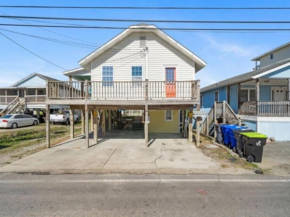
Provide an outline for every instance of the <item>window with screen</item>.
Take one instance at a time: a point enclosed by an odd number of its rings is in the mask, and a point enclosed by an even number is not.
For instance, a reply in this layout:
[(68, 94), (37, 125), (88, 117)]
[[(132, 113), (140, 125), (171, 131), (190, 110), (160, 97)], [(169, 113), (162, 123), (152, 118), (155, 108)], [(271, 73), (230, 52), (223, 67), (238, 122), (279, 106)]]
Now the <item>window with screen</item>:
[(113, 86), (113, 67), (111, 66), (103, 66), (102, 71), (102, 76), (103, 86)]
[(36, 95), (36, 90), (34, 89), (27, 89), (26, 91), (26, 95)]
[(168, 121), (172, 121), (173, 119), (173, 117), (172, 110), (166, 110), (165, 113), (165, 120)]
[(248, 90), (247, 89), (245, 90), (240, 90), (240, 102), (247, 102), (248, 100)]
[(38, 90), (37, 94), (40, 95), (46, 95), (46, 90), (44, 89), (38, 89)]
[(248, 101), (256, 101), (256, 95), (255, 90), (249, 90), (250, 92), (249, 96), (250, 94), (250, 100)]
[(142, 84), (142, 67), (140, 66), (133, 66), (132, 69), (132, 76), (133, 86), (141, 86)]

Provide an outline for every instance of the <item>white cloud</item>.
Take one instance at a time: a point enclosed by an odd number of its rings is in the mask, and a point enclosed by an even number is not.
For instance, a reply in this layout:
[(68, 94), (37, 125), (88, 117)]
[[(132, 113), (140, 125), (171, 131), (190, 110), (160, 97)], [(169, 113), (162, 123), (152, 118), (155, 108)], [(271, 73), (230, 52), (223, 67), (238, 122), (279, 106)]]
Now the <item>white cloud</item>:
[(227, 42), (224, 42), (218, 41), (209, 35), (205, 34), (200, 34), (198, 35), (209, 43), (209, 46), (205, 47), (205, 50), (208, 50), (213, 48), (217, 50), (222, 53), (219, 56), (219, 58), (222, 58), (228, 55), (233, 55), (241, 57), (251, 56), (251, 52), (250, 48), (245, 47), (240, 45)]

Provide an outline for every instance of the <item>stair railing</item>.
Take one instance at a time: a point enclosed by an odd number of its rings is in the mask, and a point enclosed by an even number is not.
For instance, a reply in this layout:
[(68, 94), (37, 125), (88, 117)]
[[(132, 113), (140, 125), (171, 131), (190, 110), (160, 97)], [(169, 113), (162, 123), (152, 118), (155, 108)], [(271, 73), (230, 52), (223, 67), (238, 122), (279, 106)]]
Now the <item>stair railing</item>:
[(11, 110), (15, 105), (15, 104), (19, 103), (19, 97), (17, 97), (7, 105), (0, 113), (0, 117), (1, 117), (7, 114), (9, 110)]

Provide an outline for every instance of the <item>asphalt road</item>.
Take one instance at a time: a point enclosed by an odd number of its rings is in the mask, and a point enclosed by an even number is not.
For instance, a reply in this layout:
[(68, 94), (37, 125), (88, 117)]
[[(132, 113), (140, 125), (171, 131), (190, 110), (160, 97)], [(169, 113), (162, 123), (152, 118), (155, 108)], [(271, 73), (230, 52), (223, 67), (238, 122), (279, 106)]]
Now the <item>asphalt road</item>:
[(4, 174), (0, 174), (0, 216), (7, 216), (130, 216), (225, 216), (290, 216), (290, 179), (279, 177), (261, 175), (243, 176), (194, 175), (182, 176), (156, 175), (75, 175)]

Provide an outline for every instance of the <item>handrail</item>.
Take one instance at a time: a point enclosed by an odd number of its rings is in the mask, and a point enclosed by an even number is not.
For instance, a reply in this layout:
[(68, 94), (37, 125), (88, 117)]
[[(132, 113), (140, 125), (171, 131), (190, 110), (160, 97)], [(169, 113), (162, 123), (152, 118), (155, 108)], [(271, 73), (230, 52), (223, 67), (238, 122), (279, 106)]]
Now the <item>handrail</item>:
[(7, 112), (10, 108), (11, 106), (12, 108), (14, 104), (18, 99), (19, 101), (19, 97), (17, 96), (14, 100), (7, 105), (0, 113), (0, 117)]
[(47, 85), (48, 87), (47, 89), (48, 99), (90, 99), (94, 100), (123, 99), (138, 99), (149, 100), (170, 98), (181, 99), (192, 99), (198, 101), (199, 99), (199, 80), (189, 81), (175, 81), (171, 82), (163, 81), (150, 81), (146, 80), (144, 81), (84, 81), (48, 81)]

